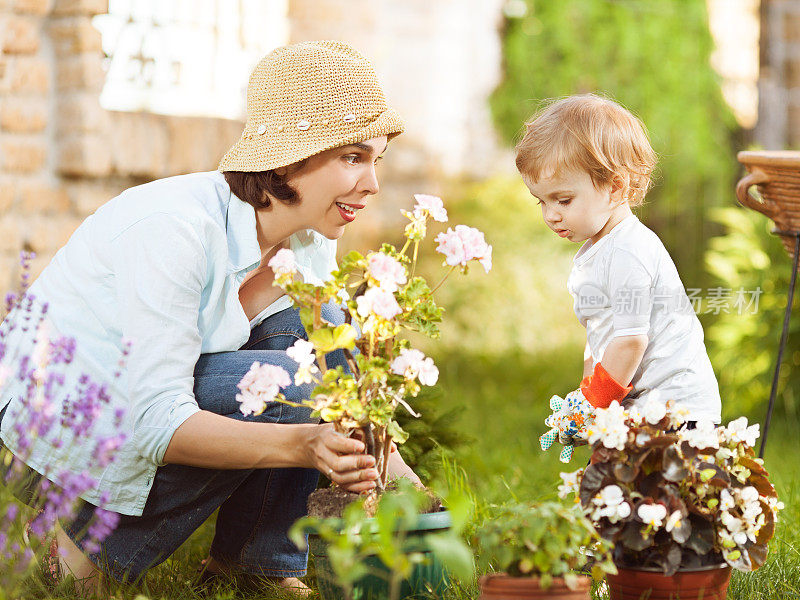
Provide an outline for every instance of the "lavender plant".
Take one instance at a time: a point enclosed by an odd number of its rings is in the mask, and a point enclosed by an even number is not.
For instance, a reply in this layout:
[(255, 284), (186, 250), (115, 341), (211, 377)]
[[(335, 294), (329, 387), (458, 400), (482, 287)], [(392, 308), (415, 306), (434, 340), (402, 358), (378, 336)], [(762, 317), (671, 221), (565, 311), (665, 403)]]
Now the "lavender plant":
[[(110, 399), (106, 385), (97, 385), (85, 374), (73, 390), (65, 390), (66, 372), (75, 358), (76, 342), (72, 337), (50, 337), (47, 325), (48, 304), (39, 304), (29, 290), (32, 253), (22, 252), (21, 259), (22, 274), (18, 289), (6, 294), (4, 310), (0, 312), (0, 388), (10, 378), (17, 378), (24, 389), (20, 404), (25, 407), (27, 419), (16, 419), (13, 428), (18, 453), (13, 454), (0, 443), (0, 477), (4, 486), (23, 504), (9, 498), (0, 509), (0, 559), (7, 568), (0, 569), (0, 588), (13, 595), (36, 567), (35, 552), (55, 552), (50, 536), (58, 519), (69, 519), (74, 516), (80, 495), (98, 484), (89, 473), (74, 473), (52, 465), (41, 475), (28, 468), (25, 462), (36, 439), (48, 437), (56, 448), (62, 446), (64, 433), (79, 440), (92, 440), (91, 431), (96, 419)], [(119, 518), (117, 513), (98, 508), (88, 527), (88, 551), (97, 551), (100, 542), (115, 528)], [(124, 432), (96, 439), (94, 451), (97, 469), (103, 469), (113, 461), (117, 450), (126, 441)], [(12, 354), (8, 341), (15, 335), (29, 335), (35, 331), (35, 343), (31, 354), (20, 356)], [(124, 410), (116, 410), (115, 421), (117, 431), (121, 430)], [(55, 397), (64, 398), (60, 413), (56, 409)], [(130, 350), (126, 344), (119, 368)], [(99, 504), (103, 505), (109, 500), (105, 495)]]
[[(275, 281), (295, 303), (308, 335), (308, 341), (300, 340), (286, 352), (300, 366), (294, 378), (295, 384), (317, 383), (311, 397), (298, 405), (310, 406), (313, 415), (333, 424), (339, 432), (349, 436), (359, 433), (366, 442), (367, 452), (375, 457), (379, 474), (378, 491), (387, 486), (389, 454), (393, 443), (402, 443), (409, 437), (394, 418), (399, 405), (418, 418), (410, 403), (423, 387), (435, 385), (439, 373), (435, 363), (401, 336), (404, 331), (414, 331), (437, 339), (443, 310), (434, 300), (434, 293), (455, 270), (467, 273), (470, 261), (478, 261), (488, 273), (491, 268), (491, 248), (479, 230), (460, 224), (436, 236), (437, 250), (445, 256), (444, 265), (450, 268), (433, 288), (416, 271), (420, 244), (426, 236), (429, 219), (446, 223), (447, 213), (440, 198), (418, 193), (413, 211), (402, 211), (409, 222), (404, 231), (405, 243), (400, 250), (390, 244), (383, 244), (380, 250), (363, 254), (354, 251), (344, 256), (340, 268), (321, 286), (296, 279), (295, 257), (289, 249), (280, 250), (268, 264), (276, 274)], [(240, 383), (237, 398), (244, 414), (261, 413), (269, 401), (287, 402), (279, 390), (292, 382), (287, 372), (279, 367), (256, 364)], [(337, 327), (321, 318), (322, 305), (330, 302), (345, 303), (347, 322)], [(326, 367), (325, 354), (342, 349), (350, 369)]]
[(615, 544), (614, 559), (618, 566), (654, 566), (671, 576), (681, 567), (697, 567), (725, 562), (741, 571), (755, 570), (764, 563), (782, 504), (778, 499), (761, 459), (755, 457), (753, 447), (759, 434), (757, 424), (749, 426), (745, 417), (734, 420), (726, 428), (701, 421), (695, 429), (682, 428), (685, 418), (681, 411), (652, 398), (642, 410), (634, 407), (627, 411), (615, 402), (607, 409), (598, 409), (595, 422), (589, 429), (589, 442), (593, 444), (591, 465), (572, 473), (563, 473), (559, 494), (564, 498), (572, 493), (603, 538)]

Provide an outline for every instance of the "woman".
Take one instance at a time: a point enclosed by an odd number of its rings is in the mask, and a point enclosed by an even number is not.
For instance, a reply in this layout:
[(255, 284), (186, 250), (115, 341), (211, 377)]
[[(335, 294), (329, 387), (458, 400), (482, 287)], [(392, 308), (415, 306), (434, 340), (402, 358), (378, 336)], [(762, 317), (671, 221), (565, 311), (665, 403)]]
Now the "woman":
[[(379, 188), (374, 166), (391, 138), (402, 131), (402, 121), (386, 103), (372, 66), (349, 46), (338, 42), (308, 42), (276, 49), (257, 65), (248, 84), (247, 124), (240, 139), (223, 158), (217, 171), (168, 178), (126, 190), (86, 219), (33, 285), (29, 294), (49, 306), (46, 322), (53, 333), (76, 338), (77, 350), (64, 390), (83, 373), (110, 389), (110, 401), (95, 422), (94, 435), (113, 431), (116, 411), (126, 408), (125, 441), (114, 463), (97, 475), (98, 485), (81, 495), (87, 502), (57, 536), (62, 568), (93, 584), (104, 574), (118, 581), (135, 580), (148, 568), (163, 561), (219, 507), (207, 571), (260, 575), (302, 591), (307, 557), (285, 537), (289, 525), (305, 512), (306, 500), (321, 472), (348, 490), (363, 491), (374, 487), (377, 473), (361, 442), (337, 434), (330, 425), (313, 422), (307, 409), (272, 403), (261, 416), (243, 417), (235, 400), (236, 384), (255, 361), (280, 365), (292, 373), (297, 365), (283, 351), (305, 333), (298, 316), (273, 280), (267, 261), (283, 246), (296, 250), (299, 272), (309, 281), (324, 279), (335, 265), (335, 241)], [(70, 439), (67, 431), (37, 439), (23, 455), (15, 426), (26, 418), (25, 395), (10, 378), (0, 398), (0, 439), (38, 473), (73, 472), (93, 469), (92, 443)], [(87, 550), (86, 527), (98, 503), (122, 515), (117, 526), (96, 551)], [(5, 363), (30, 351), (35, 334), (17, 329), (8, 336)], [(391, 470), (419, 481), (396, 452)], [(310, 385), (283, 390), (288, 399), (308, 398)], [(342, 312), (328, 306), (324, 315), (330, 322), (342, 322)], [(329, 364), (344, 364), (342, 356), (329, 355)], [(64, 398), (54, 398), (56, 412)], [(125, 366), (114, 376), (121, 358)]]

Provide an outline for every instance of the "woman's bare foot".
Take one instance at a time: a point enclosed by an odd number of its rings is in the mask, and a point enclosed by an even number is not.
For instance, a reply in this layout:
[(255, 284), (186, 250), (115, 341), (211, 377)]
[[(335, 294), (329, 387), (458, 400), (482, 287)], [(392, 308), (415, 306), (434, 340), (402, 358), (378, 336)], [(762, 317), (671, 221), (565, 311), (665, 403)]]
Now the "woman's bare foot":
[(101, 595), (103, 590), (103, 580), (102, 573), (71, 540), (58, 524), (56, 524), (56, 539), (58, 547), (60, 568), (63, 575), (72, 574), (75, 579), (75, 590), (82, 598), (89, 598)]

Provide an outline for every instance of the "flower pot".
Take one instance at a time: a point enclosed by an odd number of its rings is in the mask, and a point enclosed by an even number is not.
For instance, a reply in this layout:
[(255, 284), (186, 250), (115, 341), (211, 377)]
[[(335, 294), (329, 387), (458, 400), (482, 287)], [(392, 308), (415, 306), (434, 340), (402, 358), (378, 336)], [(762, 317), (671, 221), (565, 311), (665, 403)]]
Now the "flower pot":
[(607, 575), (610, 600), (639, 600), (643, 598), (650, 600), (725, 600), (732, 569), (726, 563), (695, 569), (680, 570), (671, 576), (665, 576), (659, 569), (636, 569), (619, 567), (617, 575)]
[[(450, 513), (446, 511), (419, 515), (416, 527), (407, 531), (406, 545), (409, 550), (423, 553), (427, 559), (424, 563), (414, 566), (410, 576), (402, 583), (399, 596), (401, 598), (441, 596), (448, 584), (448, 580), (445, 569), (426, 544), (424, 538), (426, 534), (449, 529), (451, 525)], [(340, 600), (345, 597), (344, 592), (337, 584), (327, 554), (327, 544), (312, 532), (309, 536), (309, 550), (313, 557), (317, 576), (319, 593), (322, 600)], [(367, 558), (366, 564), (370, 571), (381, 574), (370, 574), (357, 581), (353, 589), (353, 600), (384, 599), (389, 598), (389, 572), (377, 556)]]
[[(800, 231), (800, 152), (792, 151), (746, 151), (738, 153), (737, 158), (746, 168), (748, 172), (738, 183), (736, 190), (738, 200), (742, 205), (762, 213), (773, 220), (785, 247), (791, 257), (794, 253), (795, 237), (788, 235), (781, 235), (779, 231), (792, 232)], [(760, 202), (749, 194), (749, 187), (756, 185), (761, 196)]]
[(581, 577), (577, 590), (568, 589), (562, 577), (553, 578), (552, 586), (546, 589), (541, 588), (539, 577), (515, 577), (502, 574), (485, 575), (479, 579), (481, 591), (480, 600), (542, 599), (553, 600), (590, 600), (591, 581), (590, 577)]

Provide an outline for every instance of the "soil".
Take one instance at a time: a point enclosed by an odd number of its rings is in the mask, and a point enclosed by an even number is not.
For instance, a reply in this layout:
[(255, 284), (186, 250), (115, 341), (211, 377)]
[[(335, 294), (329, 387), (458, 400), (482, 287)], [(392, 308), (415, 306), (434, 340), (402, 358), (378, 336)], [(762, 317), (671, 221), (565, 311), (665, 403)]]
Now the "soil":
[[(323, 518), (334, 517), (341, 517), (346, 506), (362, 497), (359, 493), (345, 491), (336, 485), (331, 487), (318, 489), (311, 494), (308, 499), (308, 516)], [(428, 513), (438, 512), (442, 510), (441, 500), (425, 489), (425, 491), (429, 499), (428, 505), (423, 508), (422, 513)], [(365, 494), (365, 510), (370, 517), (374, 516), (377, 502), (379, 495), (375, 492)], [(389, 484), (386, 491), (391, 491), (397, 487)]]

